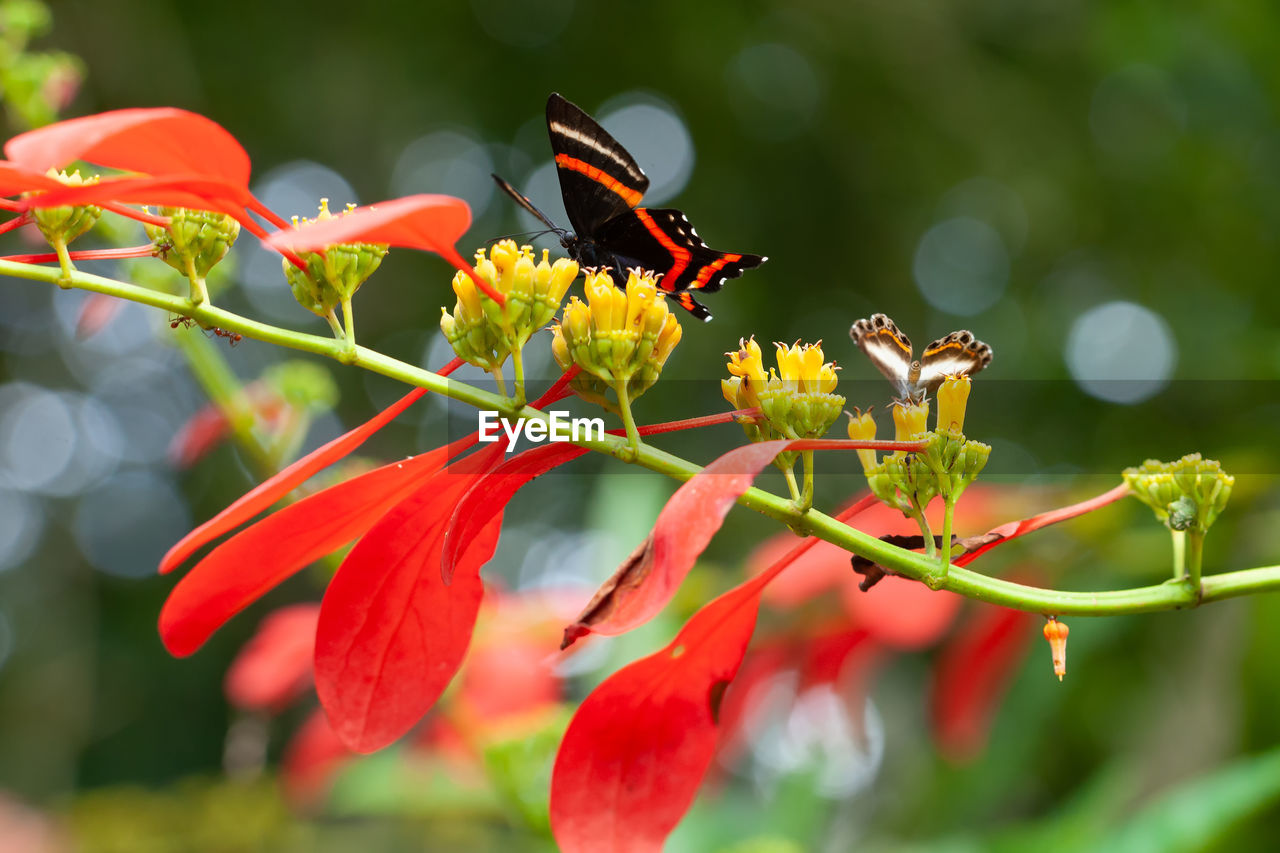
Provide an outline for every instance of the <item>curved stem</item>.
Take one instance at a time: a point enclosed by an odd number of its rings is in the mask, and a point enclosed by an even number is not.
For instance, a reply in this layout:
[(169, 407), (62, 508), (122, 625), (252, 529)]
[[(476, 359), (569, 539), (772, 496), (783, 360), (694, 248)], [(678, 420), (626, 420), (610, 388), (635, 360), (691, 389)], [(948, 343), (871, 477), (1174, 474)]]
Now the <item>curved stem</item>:
[(345, 335), (345, 339), (349, 347), (354, 347), (356, 343), (355, 328), (352, 301), (351, 299), (345, 299), (341, 301), (343, 313), (343, 326)]
[(523, 406), (526, 402), (526, 395), (524, 375), (524, 368), (522, 358), (522, 347), (515, 347), (511, 352), (513, 370), (514, 400), (519, 406)]
[[(348, 363), (440, 394), (478, 408), (507, 412), (510, 400), (362, 347), (348, 348), (344, 342), (289, 330), (254, 321), (209, 304), (193, 305), (188, 299), (78, 271), (65, 280), (59, 268), (36, 266), (0, 260), (0, 275), (55, 284), (116, 296), (178, 314), (252, 338)], [(1042, 614), (1095, 616), (1180, 609), (1212, 601), (1261, 592), (1280, 591), (1280, 565), (1204, 576), (1198, 591), (1185, 581), (1115, 591), (1079, 592), (1044, 589), (986, 576), (952, 563), (939, 587), (974, 599)], [(813, 508), (800, 514), (791, 500), (753, 487), (742, 493), (737, 503), (784, 523), (803, 535), (815, 536), (877, 563), (904, 577), (924, 581), (938, 576), (938, 560), (899, 548), (847, 525)], [(611, 436), (577, 442), (580, 446), (630, 461), (678, 480), (687, 481), (703, 469), (698, 465), (638, 441), (638, 433), (633, 439)], [(516, 412), (519, 417), (548, 420), (547, 414), (527, 405)], [(1101, 504), (1117, 498), (1110, 493), (1095, 500)], [(624, 424), (630, 419), (629, 408), (624, 408)]]
[(628, 379), (622, 379), (614, 382), (614, 389), (618, 399), (619, 412), (625, 428), (632, 461), (639, 459), (640, 443), (640, 437), (637, 431), (631, 410), (627, 387)]

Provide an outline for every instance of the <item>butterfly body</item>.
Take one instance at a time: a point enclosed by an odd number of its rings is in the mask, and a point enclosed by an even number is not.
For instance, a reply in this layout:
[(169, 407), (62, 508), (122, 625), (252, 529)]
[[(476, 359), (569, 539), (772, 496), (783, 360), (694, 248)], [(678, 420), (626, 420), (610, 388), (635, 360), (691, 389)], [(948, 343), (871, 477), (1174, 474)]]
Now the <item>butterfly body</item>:
[(585, 267), (608, 268), (615, 283), (624, 286), (628, 269), (641, 268), (660, 275), (659, 287), (675, 296), (676, 302), (701, 319), (711, 319), (708, 311), (688, 291), (716, 292), (725, 281), (765, 262), (765, 256), (720, 252), (705, 245), (681, 210), (639, 207), (650, 181), (628, 151), (586, 113), (554, 92), (547, 102), (547, 125), (566, 211), (573, 231), (558, 226), (509, 183), (494, 174), (499, 187), (556, 234), (567, 254)]
[(912, 343), (885, 314), (874, 314), (870, 318), (858, 320), (851, 328), (850, 336), (877, 368), (894, 386), (899, 398), (906, 402), (920, 402), (936, 390), (947, 376), (972, 375), (989, 365), (993, 356), (992, 349), (967, 330), (956, 331), (934, 341), (926, 347), (918, 360), (914, 358)]

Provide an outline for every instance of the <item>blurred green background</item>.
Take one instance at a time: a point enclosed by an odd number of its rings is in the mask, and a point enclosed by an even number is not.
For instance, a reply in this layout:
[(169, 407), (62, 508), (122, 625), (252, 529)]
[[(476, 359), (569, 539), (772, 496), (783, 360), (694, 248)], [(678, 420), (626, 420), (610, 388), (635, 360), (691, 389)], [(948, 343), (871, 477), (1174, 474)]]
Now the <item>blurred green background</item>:
[[(1280, 240), (1280, 6), (1259, 0), (1223, 4), (1033, 0), (586, 3), (492, 0), (360, 8), (336, 2), (180, 4), (70, 0), (52, 4), (52, 29), (20, 53), (12, 2), (4, 8), (5, 138), (39, 116), (17, 109), (26, 76), (50, 73), (30, 55), (59, 50), (80, 58), (84, 75), (62, 117), (130, 106), (176, 105), (213, 117), (239, 138), (254, 158), (255, 191), (283, 215), (312, 215), (319, 198), (364, 203), (420, 191), (466, 197), (476, 216), (462, 252), (531, 226), (494, 192), (488, 173), (502, 173), (563, 223), (541, 112), (549, 91), (562, 92), (612, 129), (655, 180), (649, 203), (681, 207), (713, 247), (769, 255), (769, 263), (706, 299), (715, 321), (686, 327), (684, 340), (636, 415), (647, 422), (719, 411), (723, 353), (739, 339), (825, 341), (851, 405), (884, 407), (889, 393), (846, 336), (853, 320), (884, 310), (919, 344), (970, 327), (997, 355), (974, 388), (968, 433), (995, 446), (988, 479), (1014, 492), (1004, 508), (1019, 516), (1115, 484), (1121, 467), (1200, 450), (1238, 476), (1233, 504), (1208, 540), (1208, 571), (1269, 564), (1280, 550), (1276, 443)], [(404, 782), (379, 757), (356, 768), (319, 815), (296, 816), (276, 797), (269, 769), (299, 714), (271, 723), (267, 776), (244, 782), (222, 774), (230, 724), (222, 675), (269, 605), (238, 618), (189, 661), (167, 657), (153, 627), (172, 580), (152, 574), (162, 550), (249, 487), (256, 476), (229, 445), (182, 471), (164, 453), (170, 437), (204, 402), (161, 318), (129, 306), (92, 337), (76, 336), (83, 295), (0, 281), (0, 793), (12, 824), (83, 849), (547, 849), (550, 841), (501, 791), (545, 797), (545, 743), (526, 764), (495, 762), (472, 800)], [(1280, 771), (1271, 752), (1280, 746), (1280, 602), (1268, 595), (1183, 613), (1072, 622), (1069, 678), (1057, 685), (1038, 642), (1013, 677), (985, 752), (965, 763), (943, 761), (931, 743), (925, 702), (932, 652), (895, 657), (868, 691), (884, 730), (863, 761), (869, 782), (833, 795), (814, 783), (824, 749), (783, 767), (729, 770), (676, 834), (669, 850), (978, 849), (1077, 849), (1106, 839), (1118, 849), (1265, 849), (1279, 830)], [(590, 588), (643, 536), (672, 484), (591, 461), (534, 484), (513, 506), (492, 574), (516, 589), (554, 579)], [(1138, 586), (1167, 576), (1168, 536), (1138, 506), (1122, 506), (984, 561), (991, 573), (1018, 565), (1071, 589)], [(453, 302), (439, 259), (394, 251), (358, 299), (361, 342), (417, 363), (440, 365), (439, 306)], [(736, 510), (669, 615), (602, 652), (569, 687), (575, 698), (625, 660), (663, 645), (697, 604), (739, 579), (746, 553), (764, 537), (757, 517)], [(242, 239), (221, 302), (256, 317), (322, 333), (325, 326), (293, 304), (274, 259)], [(324, 364), (341, 392), (339, 408), (316, 417), (304, 445), (324, 442), (397, 395), (393, 382)], [(385, 458), (435, 445), (474, 423), (474, 413), (431, 404), (381, 434), (364, 452)], [(289, 355), (249, 341), (231, 350), (215, 342), (245, 382)], [(664, 444), (703, 462), (742, 439), (724, 427)], [(852, 461), (832, 460), (819, 499), (832, 506), (860, 486)], [(270, 602), (318, 598), (320, 574), (286, 584)], [(38, 250), (6, 234), (4, 253)], [(122, 277), (129, 267), (85, 266)]]

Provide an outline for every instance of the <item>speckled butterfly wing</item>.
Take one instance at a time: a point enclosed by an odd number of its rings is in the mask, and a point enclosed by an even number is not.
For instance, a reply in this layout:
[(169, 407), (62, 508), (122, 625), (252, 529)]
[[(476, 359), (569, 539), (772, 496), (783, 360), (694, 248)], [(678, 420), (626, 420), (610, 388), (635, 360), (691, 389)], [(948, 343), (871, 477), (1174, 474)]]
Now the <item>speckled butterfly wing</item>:
[(758, 255), (719, 252), (707, 246), (682, 212), (674, 209), (637, 208), (604, 224), (595, 235), (597, 244), (608, 249), (618, 261), (620, 269), (639, 267), (661, 274), (659, 286), (696, 317), (705, 321), (711, 318), (710, 313), (689, 291), (715, 292), (719, 290), (727, 279), (739, 277), (746, 270), (757, 267), (767, 259)]
[(546, 120), (565, 207), (571, 224), (579, 237), (596, 241), (598, 229), (607, 222), (637, 207), (649, 185), (649, 180), (629, 152), (583, 110), (554, 92), (547, 101)]
[(916, 380), (917, 387), (927, 394), (935, 392), (947, 376), (974, 375), (990, 364), (993, 354), (990, 346), (980, 341), (968, 330), (959, 330), (951, 333), (930, 343), (921, 355)]
[(918, 376), (918, 365), (914, 362), (912, 343), (885, 314), (876, 314), (867, 319), (861, 319), (854, 323), (850, 331), (850, 336), (878, 370), (891, 382), (901, 400), (910, 398)]
[(973, 375), (986, 367), (992, 360), (992, 349), (965, 330), (953, 332), (929, 344), (918, 361), (914, 359), (911, 342), (885, 314), (876, 314), (869, 318), (856, 321), (849, 334), (877, 368), (893, 384), (900, 400), (920, 401), (936, 390), (947, 375)]

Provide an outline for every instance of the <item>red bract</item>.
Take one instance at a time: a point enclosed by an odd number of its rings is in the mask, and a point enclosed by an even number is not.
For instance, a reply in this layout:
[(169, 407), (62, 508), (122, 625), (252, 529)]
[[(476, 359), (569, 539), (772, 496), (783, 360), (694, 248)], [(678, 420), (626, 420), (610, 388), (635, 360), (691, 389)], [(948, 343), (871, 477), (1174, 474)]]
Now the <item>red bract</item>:
[(751, 444), (723, 454), (677, 490), (659, 515), (652, 531), (596, 594), (575, 623), (566, 629), (562, 649), (588, 633), (612, 635), (623, 633), (649, 620), (665, 606), (720, 526), (732, 505), (752, 484), (756, 476), (793, 442), (781, 440)]
[[(68, 120), (16, 136), (5, 144), (11, 172), (0, 183), (5, 195), (42, 190), (22, 203), (21, 208), (97, 204), (130, 215), (129, 211), (114, 206), (123, 202), (211, 210), (232, 216), (258, 237), (266, 233), (247, 212), (254, 211), (279, 228), (288, 224), (249, 192), (250, 158), (232, 134), (208, 118), (175, 108), (147, 108), (120, 110)], [(77, 159), (142, 175), (104, 179), (94, 184), (66, 187), (42, 174), (48, 169), (63, 167)]]
[(213, 550), (176, 584), (160, 613), (160, 635), (169, 652), (178, 656), (192, 655), (226, 621), (300, 569), (369, 531), (391, 509), (420, 490), (451, 458), (474, 443), (474, 435), (402, 462), (392, 463), (303, 498), (243, 530)]
[(134, 108), (107, 112), (63, 121), (18, 135), (5, 142), (4, 152), (11, 162), (38, 172), (63, 167), (79, 159), (114, 169), (151, 174), (184, 174), (204, 176), (247, 185), (250, 174), (250, 158), (238, 141), (219, 124), (203, 116), (176, 108)]
[(979, 755), (985, 747), (991, 721), (1009, 681), (1026, 652), (1033, 635), (1031, 629), (1040, 620), (1035, 614), (989, 605), (978, 605), (965, 626), (946, 647), (934, 670), (934, 683), (931, 703), (934, 732), (941, 751), (952, 761), (968, 761)]
[[(284, 497), (316, 473), (353, 452), (375, 432), (387, 424), (423, 395), (427, 390), (419, 388), (411, 391), (394, 404), (368, 421), (296, 461), (277, 474), (252, 489), (225, 509), (181, 539), (162, 558), (159, 569), (161, 573), (170, 572), (202, 546), (246, 521)], [(437, 373), (446, 377), (464, 363), (459, 359), (455, 359)]]
[(667, 647), (618, 671), (591, 693), (578, 709), (564, 737), (554, 765), (550, 806), (552, 826), (557, 842), (566, 853), (643, 853), (661, 850), (664, 841), (691, 804), (715, 751), (721, 698), (739, 669), (755, 625), (761, 592), (767, 583), (818, 540), (807, 540), (761, 574), (722, 595), (697, 611)]
[(266, 239), (266, 244), (282, 252), (323, 251), (327, 246), (352, 242), (381, 243), (436, 253), (472, 277), (478, 287), (501, 305), (504, 298), (473, 271), (472, 266), (458, 254), (455, 244), (471, 223), (470, 209), (465, 201), (450, 196), (421, 194), (361, 207), (329, 219), (284, 229)]
[(352, 754), (333, 731), (323, 709), (316, 709), (294, 735), (285, 749), (281, 765), (281, 775), (286, 797), (293, 804), (300, 807), (312, 804), (326, 792), (335, 772)]
[(502, 516), (496, 514), (464, 550), (451, 586), (445, 587), (438, 568), (451, 508), (480, 477), (498, 464), (506, 447), (498, 442), (438, 473), (378, 521), (350, 552), (325, 593), (317, 632), (316, 669), (317, 691), (341, 740), (356, 751), (369, 752), (384, 747), (408, 731), (434, 703), (456, 673), (469, 643), (483, 591), (478, 571), (495, 549)]
[(319, 604), (305, 603), (280, 608), (264, 619), (255, 634), (233, 661), (224, 681), (224, 690), (230, 703), (244, 710), (278, 713), (301, 696), (311, 684), (315, 630), (319, 612)]
[(524, 451), (499, 465), (471, 488), (453, 510), (441, 555), (441, 573), (444, 583), (450, 584), (458, 561), (467, 546), (495, 513), (500, 512), (520, 488), (535, 478), (588, 452), (585, 448), (567, 443), (552, 443)]
[(10, 162), (0, 162), (0, 196), (10, 196), (31, 191), (39, 191), (56, 190), (64, 188), (63, 184), (57, 180), (46, 175), (42, 171), (38, 171)]

